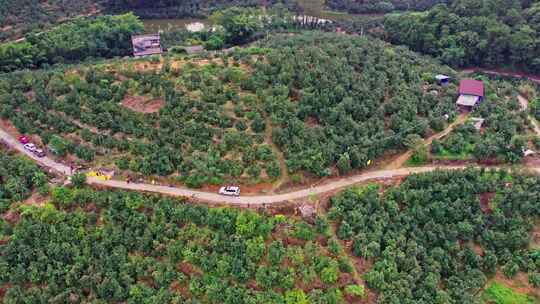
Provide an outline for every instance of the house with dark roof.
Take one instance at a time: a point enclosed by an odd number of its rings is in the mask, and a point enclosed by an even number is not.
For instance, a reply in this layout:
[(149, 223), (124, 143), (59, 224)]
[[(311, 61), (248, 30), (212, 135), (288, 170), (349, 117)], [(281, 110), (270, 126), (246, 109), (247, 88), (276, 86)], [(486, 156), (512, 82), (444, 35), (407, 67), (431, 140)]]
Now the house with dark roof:
[(475, 80), (471, 79), (465, 79), (460, 82), (459, 91), (459, 95), (458, 99), (456, 103), (461, 109), (468, 111), (472, 110), (476, 106), (481, 102), (484, 96), (484, 86), (482, 81)]
[(148, 35), (136, 35), (132, 36), (133, 51), (134, 57), (142, 57), (154, 55), (161, 55), (163, 52), (160, 41), (160, 34), (150, 34)]

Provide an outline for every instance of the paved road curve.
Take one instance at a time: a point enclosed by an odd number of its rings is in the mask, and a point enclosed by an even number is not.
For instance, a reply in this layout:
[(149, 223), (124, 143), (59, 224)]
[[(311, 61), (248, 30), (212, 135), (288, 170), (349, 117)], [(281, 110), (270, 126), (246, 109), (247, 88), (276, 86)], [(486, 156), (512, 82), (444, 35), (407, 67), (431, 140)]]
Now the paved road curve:
[(38, 163), (43, 166), (53, 170), (64, 175), (69, 175), (71, 172), (70, 167), (57, 162), (54, 160), (48, 157), (39, 158), (32, 153), (24, 149), (23, 145), (18, 142), (19, 141), (3, 130), (0, 129), (0, 139), (10, 147), (24, 154)]
[[(382, 178), (388, 178), (408, 175), (414, 173), (419, 173), (432, 171), (438, 169), (438, 167), (418, 167), (416, 168), (406, 168), (368, 172), (353, 176), (347, 177), (311, 188), (308, 188), (286, 193), (269, 195), (230, 197), (220, 195), (216, 193), (212, 193), (182, 188), (134, 183), (127, 183), (123, 181), (111, 180), (106, 181), (95, 178), (89, 178), (88, 181), (91, 184), (117, 188), (158, 193), (176, 196), (180, 196), (191, 197), (200, 201), (216, 203), (224, 203), (234, 205), (252, 205), (252, 206), (277, 203), (287, 201), (306, 198), (312, 195), (316, 195), (347, 187), (365, 181)], [(446, 169), (459, 169), (465, 167), (443, 167)]]
[[(316, 195), (344, 188), (359, 183), (374, 179), (389, 178), (404, 176), (416, 173), (421, 173), (433, 171), (439, 169), (463, 169), (464, 166), (445, 167), (431, 166), (406, 168), (386, 170), (382, 170), (367, 172), (348, 177), (344, 177), (330, 182), (313, 187), (282, 194), (250, 196), (232, 197), (223, 196), (216, 193), (212, 193), (177, 187), (173, 187), (136, 183), (128, 183), (124, 181), (110, 180), (105, 181), (98, 178), (92, 177), (88, 177), (88, 183), (107, 187), (139, 191), (158, 193), (175, 196), (191, 197), (199, 201), (214, 203), (221, 203), (233, 205), (248, 205), (253, 206), (276, 203), (293, 200), (306, 198), (312, 195)], [(70, 168), (48, 157), (38, 158), (31, 153), (25, 150), (21, 144), (7, 132), (0, 130), (0, 139), (13, 148), (23, 153), (43, 166), (50, 168), (66, 176), (70, 176)], [(540, 173), (540, 168), (529, 168), (539, 173)]]

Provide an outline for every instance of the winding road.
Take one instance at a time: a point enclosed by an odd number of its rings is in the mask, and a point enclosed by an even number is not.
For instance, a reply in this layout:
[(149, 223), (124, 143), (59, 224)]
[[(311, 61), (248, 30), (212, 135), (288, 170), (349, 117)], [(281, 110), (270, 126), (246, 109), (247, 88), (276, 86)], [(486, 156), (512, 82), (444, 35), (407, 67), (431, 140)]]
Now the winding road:
[[(104, 180), (93, 177), (88, 177), (87, 182), (93, 185), (130, 190), (164, 194), (174, 196), (189, 197), (197, 201), (213, 203), (243, 206), (259, 206), (307, 198), (313, 195), (317, 195), (340, 189), (370, 180), (390, 178), (405, 176), (416, 173), (421, 173), (428, 172), (440, 169), (452, 170), (465, 168), (465, 166), (427, 166), (421, 167), (402, 168), (385, 170), (370, 171), (349, 177), (345, 177), (325, 183), (316, 186), (282, 194), (249, 196), (230, 197), (208, 192), (194, 190), (186, 188), (175, 187), (138, 183), (128, 183), (124, 181), (114, 180)], [(24, 149), (22, 145), (11, 135), (0, 129), (0, 139), (12, 148), (24, 154), (38, 163), (42, 166), (46, 167), (66, 176), (70, 176), (71, 172), (69, 167), (54, 160), (48, 157), (39, 158)], [(540, 167), (528, 168), (540, 174)]]
[[(304, 199), (313, 195), (317, 195), (341, 189), (370, 180), (390, 178), (405, 176), (412, 174), (428, 172), (440, 169), (451, 170), (462, 169), (466, 166), (445, 166), (401, 167), (404, 161), (409, 158), (407, 154), (397, 160), (396, 166), (390, 165), (384, 170), (369, 171), (352, 176), (344, 177), (314, 186), (286, 193), (263, 195), (233, 197), (223, 196), (218, 194), (179, 187), (174, 187), (140, 183), (129, 183), (117, 180), (104, 180), (94, 177), (88, 177), (87, 182), (92, 185), (114, 188), (163, 194), (172, 196), (189, 197), (197, 201), (242, 206), (258, 206), (296, 200)], [(32, 153), (25, 150), (22, 144), (10, 134), (0, 128), (0, 139), (10, 147), (24, 154), (42, 166), (65, 176), (71, 176), (71, 168), (48, 157), (38, 158)], [(439, 134), (434, 135), (426, 144), (430, 144), (431, 140), (443, 136), (465, 120), (467, 116), (462, 116), (445, 130)], [(526, 108), (527, 100), (522, 96), (518, 96), (521, 106)], [(540, 136), (540, 128), (532, 118), (531, 121), (534, 129)], [(540, 167), (526, 167), (530, 171), (540, 174)]]

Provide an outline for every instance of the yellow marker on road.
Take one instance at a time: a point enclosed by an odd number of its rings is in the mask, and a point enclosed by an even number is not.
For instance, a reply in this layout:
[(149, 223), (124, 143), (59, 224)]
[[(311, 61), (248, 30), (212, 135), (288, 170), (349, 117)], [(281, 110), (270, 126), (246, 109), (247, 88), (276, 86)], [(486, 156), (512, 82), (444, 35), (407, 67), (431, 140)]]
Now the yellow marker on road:
[(90, 171), (86, 174), (88, 178), (89, 177), (96, 177), (102, 180), (106, 181), (111, 179), (111, 177), (103, 174), (99, 172), (94, 171)]

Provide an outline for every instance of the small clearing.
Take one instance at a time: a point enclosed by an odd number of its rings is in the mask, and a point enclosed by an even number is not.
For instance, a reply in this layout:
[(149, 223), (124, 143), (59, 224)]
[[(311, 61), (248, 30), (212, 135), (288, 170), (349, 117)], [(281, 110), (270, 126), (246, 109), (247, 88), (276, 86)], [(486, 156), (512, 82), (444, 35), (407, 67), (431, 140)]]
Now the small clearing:
[(45, 204), (47, 200), (47, 197), (44, 197), (39, 194), (39, 193), (34, 191), (30, 197), (24, 201), (24, 204), (39, 207), (43, 207)]
[(515, 277), (510, 279), (504, 276), (501, 272), (497, 272), (494, 279), (487, 284), (487, 288), (481, 297), (488, 303), (505, 304), (527, 304), (538, 303), (538, 299), (540, 299), (540, 290), (531, 286), (528, 282), (528, 274), (520, 272)]
[(160, 109), (165, 106), (165, 100), (159, 98), (155, 99), (148, 99), (142, 96), (126, 96), (122, 102), (122, 106), (123, 106), (133, 111), (141, 113), (154, 113), (159, 112)]
[(486, 213), (491, 213), (492, 211), (490, 204), (491, 199), (492, 200), (496, 193), (491, 192), (489, 193), (484, 193), (480, 195), (480, 206), (483, 212)]
[(539, 249), (540, 251), (540, 221), (538, 221), (534, 226), (531, 233), (531, 247), (535, 249)]

